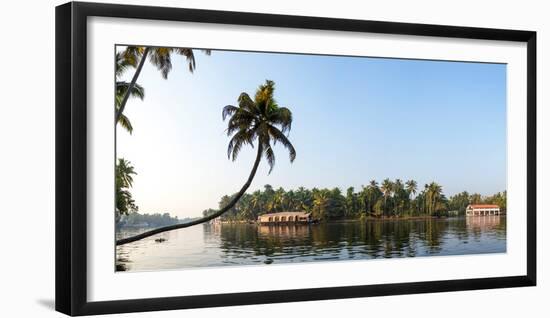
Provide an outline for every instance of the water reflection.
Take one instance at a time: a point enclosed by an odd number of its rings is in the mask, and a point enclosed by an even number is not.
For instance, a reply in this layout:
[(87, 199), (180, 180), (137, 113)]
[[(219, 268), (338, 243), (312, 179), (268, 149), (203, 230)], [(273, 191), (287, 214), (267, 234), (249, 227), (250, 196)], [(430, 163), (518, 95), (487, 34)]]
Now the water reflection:
[[(165, 240), (160, 244), (157, 236), (117, 248), (117, 270), (153, 270), (185, 267), (281, 263), (313, 261), (409, 257), (432, 255), (453, 255), (506, 252), (506, 220), (504, 216), (486, 216), (480, 217), (410, 220), (333, 222), (314, 225), (269, 225), (241, 224), (223, 224), (198, 226), (162, 234)], [(120, 238), (131, 233), (119, 233)]]

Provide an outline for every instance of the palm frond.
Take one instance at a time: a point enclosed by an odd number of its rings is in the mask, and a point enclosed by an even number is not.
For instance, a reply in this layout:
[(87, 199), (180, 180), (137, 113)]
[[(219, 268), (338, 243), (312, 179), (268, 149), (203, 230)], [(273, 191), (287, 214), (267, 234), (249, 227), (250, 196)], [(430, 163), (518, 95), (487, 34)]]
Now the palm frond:
[(272, 171), (275, 165), (275, 156), (274, 152), (269, 143), (268, 143), (264, 145), (264, 154), (270, 168), (268, 173), (269, 175)]
[(246, 130), (250, 128), (254, 123), (256, 121), (256, 117), (248, 112), (244, 110), (239, 108), (228, 121), (227, 134), (229, 136), (236, 132), (240, 130)]
[(266, 106), (273, 98), (275, 87), (274, 88), (275, 83), (274, 82), (270, 80), (266, 80), (265, 84), (260, 85), (256, 93), (255, 98), (255, 102), (258, 104), (262, 104)]
[[(145, 96), (145, 92), (144, 88), (140, 85), (136, 83), (135, 83), (130, 93), (130, 97), (138, 98), (142, 100), (143, 100)], [(121, 97), (121, 99), (123, 98), (127, 91), (130, 85), (130, 83), (122, 81), (117, 81), (116, 84), (116, 95)]]
[(278, 128), (275, 127), (270, 125), (268, 129), (269, 129), (269, 133), (273, 140), (275, 145), (277, 141), (278, 142), (282, 143), (285, 148), (289, 151), (289, 154), (290, 162), (294, 161), (296, 157), (296, 151), (293, 145), (292, 144), (285, 135), (285, 134), (281, 132)]
[(132, 123), (131, 125), (131, 123), (127, 116), (126, 116), (123, 114), (121, 114), (119, 118), (118, 122), (120, 125), (122, 127), (127, 130), (131, 135), (133, 131)]
[(191, 72), (192, 74), (196, 67), (196, 64), (194, 54), (192, 49), (190, 48), (177, 48), (176, 51), (179, 55), (185, 56), (188, 63), (188, 67), (190, 72)]
[(222, 110), (222, 120), (225, 120), (227, 116), (230, 116), (234, 114), (238, 109), (238, 107), (231, 105), (226, 105)]
[(239, 95), (238, 100), (239, 107), (247, 110), (251, 112), (251, 113), (258, 114), (259, 110), (256, 104), (252, 100), (248, 94), (243, 92)]
[(232, 138), (229, 143), (227, 152), (228, 156), (228, 158), (231, 158), (233, 162), (234, 161), (235, 161), (243, 145), (248, 143), (249, 144), (253, 147), (253, 135), (247, 130), (241, 130), (235, 134)]
[(228, 123), (229, 126), (233, 126), (232, 125), (241, 123), (246, 125), (249, 126), (253, 124), (256, 119), (257, 119), (255, 115), (252, 114), (246, 110), (238, 108), (236, 111), (229, 120)]
[(152, 49), (149, 55), (150, 62), (160, 71), (163, 78), (166, 79), (168, 75), (172, 68), (171, 55), (171, 48), (166, 48), (161, 47), (159, 48)]
[(229, 124), (227, 129), (226, 130), (227, 136), (230, 136), (237, 132), (238, 132), (247, 128), (247, 125), (243, 123), (232, 123), (230, 124)]
[(116, 65), (115, 66), (115, 74), (118, 79), (128, 68), (137, 66), (136, 65), (136, 60), (134, 59), (127, 59), (125, 56), (124, 52), (117, 52), (116, 54), (115, 61)]
[(145, 49), (144, 47), (132, 46), (128, 46), (122, 53), (122, 57), (125, 59), (126, 63), (135, 67), (138, 63)]
[(283, 133), (289, 132), (291, 129), (292, 122), (293, 120), (292, 113), (288, 108), (284, 107), (279, 107), (269, 113), (268, 120), (274, 124), (277, 124), (281, 126), (281, 129)]

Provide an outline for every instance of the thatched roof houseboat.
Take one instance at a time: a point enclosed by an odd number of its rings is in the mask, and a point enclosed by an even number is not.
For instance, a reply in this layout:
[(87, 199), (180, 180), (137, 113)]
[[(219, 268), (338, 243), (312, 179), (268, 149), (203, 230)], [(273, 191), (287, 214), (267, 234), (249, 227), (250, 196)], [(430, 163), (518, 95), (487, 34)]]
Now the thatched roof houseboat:
[(269, 213), (258, 216), (258, 222), (263, 224), (267, 224), (269, 223), (273, 224), (286, 223), (310, 223), (313, 221), (311, 213), (303, 212), (279, 212), (277, 213)]

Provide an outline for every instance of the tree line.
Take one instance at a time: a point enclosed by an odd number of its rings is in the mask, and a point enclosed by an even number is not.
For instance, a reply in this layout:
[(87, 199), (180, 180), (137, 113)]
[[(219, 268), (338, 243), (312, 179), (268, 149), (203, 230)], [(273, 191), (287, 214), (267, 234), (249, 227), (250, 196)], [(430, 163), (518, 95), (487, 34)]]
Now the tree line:
[[(282, 186), (275, 190), (271, 185), (265, 185), (263, 190), (257, 190), (251, 193), (245, 193), (237, 203), (221, 217), (221, 221), (233, 221), (256, 220), (258, 216), (267, 213), (290, 211), (304, 211), (312, 213), (313, 217), (319, 220), (352, 219), (367, 217), (396, 217), (465, 215), (466, 207), (470, 204), (498, 204), (502, 210), (506, 210), (506, 191), (490, 196), (483, 196), (477, 193), (462, 192), (447, 198), (442, 190), (442, 186), (435, 182), (425, 184), (423, 188), (419, 190), (416, 181), (412, 180), (406, 181), (385, 179), (380, 184), (374, 179), (357, 191), (354, 187), (348, 187), (344, 193), (338, 188), (317, 188), (307, 189), (303, 187), (286, 191)], [(231, 201), (234, 195), (224, 195), (219, 202), (220, 207), (225, 206)], [(207, 216), (217, 210), (211, 209), (203, 210), (203, 216)]]
[(136, 212), (132, 212), (122, 216), (117, 224), (117, 227), (155, 227), (166, 226), (180, 223), (186, 220), (180, 220), (177, 215), (173, 217), (168, 213), (159, 213), (147, 214), (149, 213), (141, 214)]

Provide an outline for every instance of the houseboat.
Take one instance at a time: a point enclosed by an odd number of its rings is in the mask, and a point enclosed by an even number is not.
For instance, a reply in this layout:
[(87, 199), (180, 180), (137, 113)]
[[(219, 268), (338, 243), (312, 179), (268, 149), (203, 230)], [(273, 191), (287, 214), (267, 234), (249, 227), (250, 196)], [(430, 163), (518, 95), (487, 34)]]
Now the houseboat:
[(497, 205), (485, 204), (472, 204), (467, 206), (466, 211), (466, 216), (478, 216), (495, 215), (499, 215), (501, 214), (500, 207)]
[(258, 216), (258, 222), (261, 224), (268, 224), (299, 223), (304, 224), (313, 223), (314, 221), (310, 213), (304, 212), (280, 212), (276, 213), (269, 213)]

